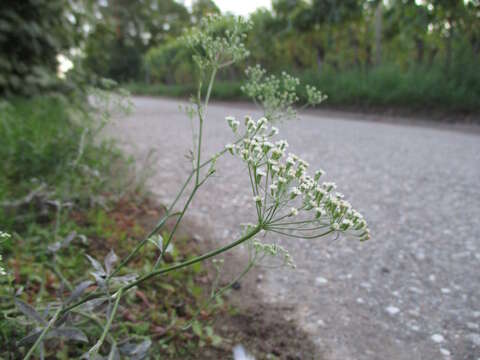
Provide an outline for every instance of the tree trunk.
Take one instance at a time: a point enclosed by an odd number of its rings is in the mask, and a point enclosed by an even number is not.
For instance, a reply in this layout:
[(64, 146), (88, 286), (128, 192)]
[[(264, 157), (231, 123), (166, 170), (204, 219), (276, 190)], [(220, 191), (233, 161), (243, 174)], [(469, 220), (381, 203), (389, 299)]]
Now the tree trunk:
[(429, 53), (428, 66), (431, 67), (432, 67), (437, 53), (438, 53), (438, 49), (439, 48), (435, 47), (431, 49)]
[(423, 64), (424, 56), (424, 41), (419, 36), (415, 36), (416, 53), (416, 61), (418, 65), (419, 65)]
[(360, 67), (359, 49), (359, 42), (352, 25), (349, 29), (350, 45), (353, 49), (354, 55), (353, 64), (356, 68)]
[(318, 71), (320, 74), (323, 70), (323, 66), (324, 62), (325, 52), (322, 46), (318, 46), (316, 47), (317, 53), (317, 65)]

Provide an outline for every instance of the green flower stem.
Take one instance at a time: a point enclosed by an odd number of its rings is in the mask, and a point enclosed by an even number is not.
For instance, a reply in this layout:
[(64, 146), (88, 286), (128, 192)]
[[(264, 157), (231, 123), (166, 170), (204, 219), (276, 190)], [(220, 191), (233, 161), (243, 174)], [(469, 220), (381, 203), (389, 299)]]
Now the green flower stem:
[(59, 307), (52, 318), (47, 325), (43, 330), (37, 339), (24, 358), (24, 360), (28, 360), (33, 354), (36, 349), (40, 344), (43, 340), (47, 333), (54, 324), (58, 318), (61, 312), (62, 308), (60, 307)]
[[(163, 274), (189, 266), (220, 254), (229, 250), (239, 245), (253, 237), (263, 229), (263, 225), (259, 224), (239, 239), (223, 247), (211, 251), (205, 254), (172, 266), (154, 271), (123, 287), (119, 290), (125, 291), (153, 277)], [(81, 300), (65, 308), (61, 311), (61, 315), (89, 301), (103, 296), (103, 294), (96, 293), (92, 293)]]
[(209, 85), (207, 91), (205, 99), (205, 105), (204, 103), (205, 110), (208, 106), (209, 101), (211, 93), (211, 92), (216, 75), (218, 69), (216, 68), (218, 67), (214, 67), (212, 71), (212, 72)]
[(121, 288), (118, 292), (116, 296), (116, 299), (112, 309), (111, 313), (103, 330), (102, 334), (100, 338), (96, 344), (93, 349), (93, 353), (91, 354), (90, 355), (92, 359), (95, 359), (97, 354), (105, 339), (111, 326), (116, 314), (120, 300), (123, 294), (123, 288)]
[[(164, 244), (162, 254), (163, 255), (168, 246), (172, 240), (175, 233), (181, 221), (196, 193), (199, 187), (201, 186), (200, 181), (200, 171), (202, 166), (201, 159), (201, 153), (203, 133), (203, 125), (204, 117), (209, 101), (213, 84), (216, 76), (217, 70), (215, 66), (212, 71), (207, 91), (205, 98), (203, 109), (200, 105), (200, 98), (198, 100), (199, 133), (198, 136), (197, 161), (195, 172), (195, 185), (183, 209), (178, 217), (176, 222), (168, 238)], [(161, 262), (157, 262), (157, 267)], [(200, 97), (200, 89), (198, 95)], [(212, 158), (210, 161), (214, 159)]]
[(268, 187), (268, 180), (269, 176), (270, 168), (268, 165), (267, 168), (265, 179), (265, 186), (264, 193), (265, 191), (264, 198), (263, 209), (262, 214), (262, 218), (266, 218), (267, 201)]
[[(125, 266), (129, 263), (132, 259), (141, 249), (147, 242), (149, 238), (157, 233), (163, 226), (168, 218), (169, 217), (175, 215), (181, 215), (182, 213), (177, 213), (169, 215), (192, 179), (198, 168), (194, 168), (190, 173), (188, 177), (182, 186), (176, 197), (172, 203), (167, 210), (166, 213), (159, 221), (152, 231), (140, 242), (137, 245), (131, 253), (126, 256), (109, 276), (108, 279), (114, 276)], [(228, 150), (224, 149), (209, 159), (200, 164), (199, 169), (203, 168), (209, 164), (215, 159), (225, 154)], [(240, 143), (244, 139), (246, 135), (236, 141), (235, 144)]]
[(205, 260), (218, 255), (231, 249), (239, 245), (253, 237), (257, 234), (262, 230), (263, 226), (259, 224), (250, 231), (243, 236), (237, 240), (227, 245), (209, 252), (205, 254), (166, 268), (156, 270), (121, 288), (125, 291), (133, 287), (138, 285), (151, 278), (176, 270), (186, 267)]
[(266, 230), (283, 235), (290, 237), (304, 239), (313, 239), (322, 237), (328, 235), (333, 232), (335, 231), (332, 229), (320, 234), (316, 234), (311, 236), (300, 235), (290, 234), (292, 233), (287, 233), (275, 230), (274, 228), (268, 227)]

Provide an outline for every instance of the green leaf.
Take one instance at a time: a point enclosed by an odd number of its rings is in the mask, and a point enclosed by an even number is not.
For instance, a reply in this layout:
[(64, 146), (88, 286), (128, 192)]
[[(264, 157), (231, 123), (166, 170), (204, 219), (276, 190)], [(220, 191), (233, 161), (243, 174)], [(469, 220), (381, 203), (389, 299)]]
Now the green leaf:
[(218, 346), (222, 343), (223, 339), (219, 336), (218, 335), (213, 335), (211, 338), (213, 347), (214, 346)]
[(211, 338), (214, 334), (213, 328), (211, 326), (207, 326), (205, 327), (206, 335)]
[(198, 321), (194, 321), (192, 325), (192, 329), (193, 331), (198, 337), (202, 337), (203, 332), (202, 329), (201, 325)]
[(175, 288), (171, 285), (167, 283), (160, 283), (159, 286), (163, 289), (169, 292), (175, 292)]

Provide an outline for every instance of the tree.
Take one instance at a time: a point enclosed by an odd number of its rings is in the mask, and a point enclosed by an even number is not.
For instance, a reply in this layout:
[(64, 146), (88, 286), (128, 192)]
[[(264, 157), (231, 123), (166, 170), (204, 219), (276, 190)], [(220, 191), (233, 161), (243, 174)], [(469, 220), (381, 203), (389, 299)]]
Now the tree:
[(57, 55), (73, 47), (75, 40), (75, 16), (68, 0), (24, 0), (20, 1), (6, 0), (0, 3), (0, 96), (19, 94), (24, 95), (31, 95), (49, 88), (58, 84), (57, 71)]
[(193, 22), (197, 22), (203, 17), (209, 15), (216, 14), (220, 14), (220, 10), (213, 0), (195, 0), (192, 5), (192, 18)]
[(98, 20), (92, 25), (93, 29), (89, 34), (85, 47), (86, 56), (85, 65), (99, 75), (111, 78), (120, 81), (127, 81), (141, 78), (143, 57), (149, 48), (163, 43), (170, 39), (180, 35), (184, 27), (190, 24), (190, 15), (185, 7), (174, 0), (142, 0), (133, 2), (129, 0), (111, 0), (107, 2), (91, 1), (90, 6), (90, 11), (97, 16)]

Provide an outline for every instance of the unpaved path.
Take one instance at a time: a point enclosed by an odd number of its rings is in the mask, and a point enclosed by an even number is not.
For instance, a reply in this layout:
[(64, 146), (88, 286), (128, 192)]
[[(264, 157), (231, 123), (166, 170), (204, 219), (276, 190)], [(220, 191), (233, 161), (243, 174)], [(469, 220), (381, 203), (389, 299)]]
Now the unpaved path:
[[(277, 315), (295, 317), (301, 327), (309, 333), (327, 360), (400, 359), (480, 359), (480, 135), (429, 127), (408, 126), (364, 121), (354, 121), (320, 113), (309, 113), (300, 115), (301, 120), (280, 125), (281, 135), (290, 141), (290, 150), (310, 162), (313, 168), (321, 167), (358, 210), (366, 216), (372, 232), (372, 240), (361, 244), (347, 239), (312, 241), (280, 239), (293, 255), (299, 268), (268, 271), (257, 286), (267, 302), (292, 306), (293, 312)], [(149, 181), (150, 189), (164, 202), (171, 200), (191, 167), (185, 155), (191, 146), (191, 133), (189, 121), (178, 109), (178, 101), (164, 99), (134, 98), (135, 110), (131, 116), (117, 121), (108, 129), (136, 159), (144, 159), (152, 148), (157, 154), (153, 163), (156, 173)], [(219, 162), (217, 177), (204, 186), (187, 215), (218, 243), (230, 242), (239, 232), (238, 223), (252, 221), (251, 196), (248, 191), (248, 181), (239, 161), (227, 156)], [(213, 153), (232, 140), (224, 120), (226, 114), (260, 116), (254, 109), (243, 105), (214, 104), (209, 107), (209, 118), (206, 124), (206, 153)]]

